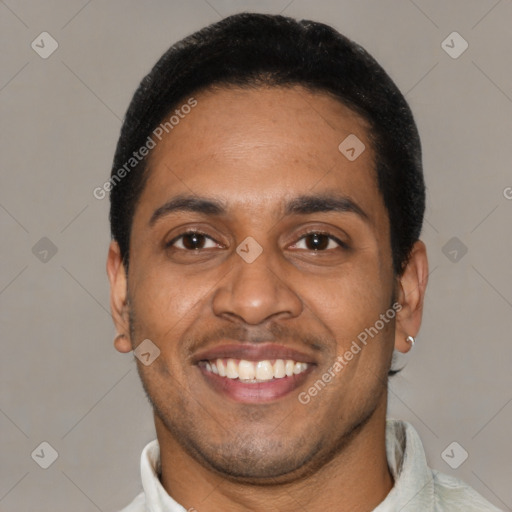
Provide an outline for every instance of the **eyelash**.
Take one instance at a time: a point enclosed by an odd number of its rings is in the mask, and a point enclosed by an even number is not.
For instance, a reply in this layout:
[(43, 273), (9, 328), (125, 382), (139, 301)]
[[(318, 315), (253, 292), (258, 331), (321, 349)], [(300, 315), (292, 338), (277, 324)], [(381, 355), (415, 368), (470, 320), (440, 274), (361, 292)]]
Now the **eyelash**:
[[(337, 243), (342, 249), (347, 249), (350, 247), (346, 244), (333, 235), (327, 232), (316, 230), (312, 230), (301, 234), (298, 240), (299, 242), (310, 235), (322, 235)], [(211, 237), (205, 233), (198, 230), (188, 230), (181, 233), (165, 244), (165, 248), (173, 248), (172, 246), (180, 239), (187, 235), (199, 235), (203, 236), (216, 243), (219, 243)], [(179, 248), (176, 250), (182, 250), (188, 252), (195, 252), (203, 249), (185, 249)], [(324, 249), (317, 252), (325, 252), (333, 249)], [(309, 251), (316, 252), (314, 249)]]

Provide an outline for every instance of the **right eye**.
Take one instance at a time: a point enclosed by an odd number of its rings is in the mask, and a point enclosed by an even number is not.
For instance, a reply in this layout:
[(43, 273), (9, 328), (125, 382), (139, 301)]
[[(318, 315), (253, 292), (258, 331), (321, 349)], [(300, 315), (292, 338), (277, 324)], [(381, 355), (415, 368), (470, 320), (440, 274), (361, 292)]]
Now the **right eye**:
[[(213, 248), (219, 245), (218, 243), (209, 236), (198, 231), (193, 230), (189, 230), (178, 235), (166, 244), (166, 248), (171, 248), (188, 251), (198, 251), (204, 249)], [(209, 247), (204, 247), (208, 239), (213, 245)]]

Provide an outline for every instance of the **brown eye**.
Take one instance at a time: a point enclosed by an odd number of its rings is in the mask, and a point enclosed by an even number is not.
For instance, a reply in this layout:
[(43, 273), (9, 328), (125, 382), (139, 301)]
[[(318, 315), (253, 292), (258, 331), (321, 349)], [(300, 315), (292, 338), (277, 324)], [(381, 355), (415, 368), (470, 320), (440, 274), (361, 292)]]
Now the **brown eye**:
[[(304, 235), (294, 246), (294, 247), (311, 251), (324, 251), (334, 249), (338, 247), (347, 248), (348, 246), (337, 238), (327, 233), (317, 232), (312, 232)], [(298, 246), (302, 243), (302, 247)]]
[(322, 234), (315, 233), (306, 236), (305, 239), (307, 248), (311, 250), (324, 250), (328, 247), (330, 240), (327, 236)]
[[(194, 231), (189, 231), (179, 235), (166, 244), (166, 247), (170, 248), (171, 247), (179, 249), (188, 251), (192, 251), (215, 247), (217, 244), (213, 239), (206, 235), (200, 232)], [(206, 247), (208, 240), (212, 245), (210, 247)]]

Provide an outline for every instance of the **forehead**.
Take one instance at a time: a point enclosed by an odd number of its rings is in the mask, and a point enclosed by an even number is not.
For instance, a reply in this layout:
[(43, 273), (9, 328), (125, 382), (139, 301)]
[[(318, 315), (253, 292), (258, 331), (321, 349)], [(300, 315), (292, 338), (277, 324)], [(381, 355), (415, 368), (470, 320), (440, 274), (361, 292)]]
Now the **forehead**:
[[(187, 114), (183, 114), (152, 151), (148, 163), (149, 176), (139, 204), (156, 206), (178, 194), (188, 193), (226, 198), (232, 206), (242, 206), (248, 211), (272, 208), (285, 199), (302, 194), (318, 192), (338, 192), (365, 205), (370, 212), (383, 206), (377, 188), (374, 167), (374, 156), (368, 136), (368, 123), (356, 113), (326, 93), (309, 91), (299, 86), (294, 87), (216, 88), (193, 95), (198, 104)], [(338, 148), (346, 139), (357, 152), (365, 148), (354, 161)]]

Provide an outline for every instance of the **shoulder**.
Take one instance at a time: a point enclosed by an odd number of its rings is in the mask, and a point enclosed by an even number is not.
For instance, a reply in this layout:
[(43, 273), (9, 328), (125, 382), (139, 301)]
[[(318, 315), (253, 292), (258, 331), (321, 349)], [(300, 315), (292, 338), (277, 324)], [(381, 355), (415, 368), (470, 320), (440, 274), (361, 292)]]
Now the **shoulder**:
[(436, 470), (432, 470), (432, 474), (434, 486), (435, 512), (456, 512), (460, 511), (469, 512), (503, 512), (490, 503), (477, 492), (464, 482), (458, 479), (440, 472)]

